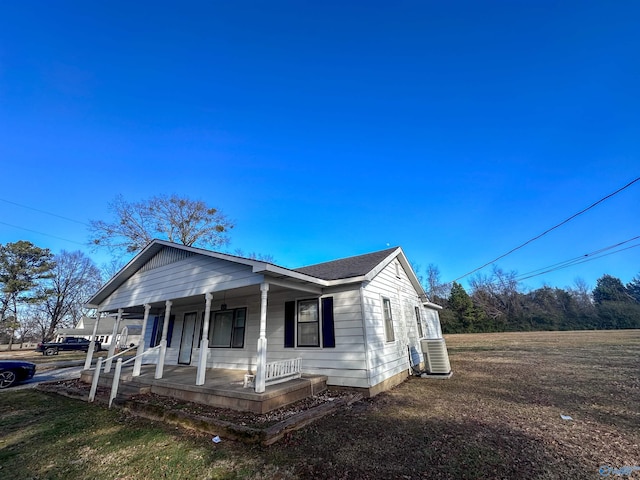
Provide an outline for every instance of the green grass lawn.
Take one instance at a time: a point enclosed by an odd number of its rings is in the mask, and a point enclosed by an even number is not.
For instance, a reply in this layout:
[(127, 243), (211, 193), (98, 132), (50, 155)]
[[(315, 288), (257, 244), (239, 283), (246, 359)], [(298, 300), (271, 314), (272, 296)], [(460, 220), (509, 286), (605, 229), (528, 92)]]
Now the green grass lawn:
[[(216, 445), (206, 436), (127, 416), (119, 411), (35, 391), (8, 391), (0, 393), (0, 479), (183, 479), (250, 478), (254, 479), (337, 478), (353, 479), (420, 478), (470, 479), (475, 478), (525, 478), (530, 479), (601, 478), (597, 470), (605, 464), (614, 468), (640, 465), (640, 331), (516, 333), (447, 336), (454, 376), (448, 380), (411, 379), (393, 390), (346, 408), (268, 447), (250, 446), (224, 439)], [(573, 421), (561, 420), (560, 414), (573, 416)], [(626, 478), (640, 478), (640, 471)]]

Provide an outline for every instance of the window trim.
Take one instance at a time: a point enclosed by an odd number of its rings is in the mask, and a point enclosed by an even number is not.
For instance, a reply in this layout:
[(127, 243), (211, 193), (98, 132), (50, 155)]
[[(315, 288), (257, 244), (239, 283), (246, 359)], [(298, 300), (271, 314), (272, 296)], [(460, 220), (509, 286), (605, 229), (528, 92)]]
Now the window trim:
[(382, 297), (382, 314), (383, 322), (385, 333), (385, 340), (387, 343), (391, 343), (395, 342), (395, 337), (393, 317), (390, 298), (386, 297)]
[[(239, 349), (245, 349), (245, 341), (247, 325), (247, 306), (243, 307), (229, 308), (225, 310), (216, 310), (210, 312), (208, 339), (207, 349), (208, 348)], [(229, 345), (214, 345), (212, 344), (214, 336), (216, 315), (224, 313), (228, 313), (232, 312), (232, 320), (229, 341)], [(244, 311), (244, 325), (241, 327), (237, 327), (238, 315), (239, 311)], [(236, 332), (242, 329), (241, 346), (233, 346), (236, 339)], [(201, 337), (202, 335), (202, 325), (201, 327)]]
[[(320, 300), (319, 296), (314, 298), (305, 298), (296, 300), (295, 323), (295, 341), (296, 347), (305, 348), (317, 348), (321, 347), (322, 343), (320, 323), (321, 318), (320, 305)], [(317, 339), (317, 344), (300, 344), (300, 323), (309, 324), (315, 324)], [(312, 301), (315, 305), (316, 309), (315, 308), (316, 316), (315, 321), (309, 322), (300, 322), (300, 305), (304, 303), (311, 303)]]
[(416, 320), (418, 328), (418, 338), (424, 338), (424, 331), (422, 323), (421, 313), (420, 308), (419, 306), (415, 306), (414, 309), (415, 310)]

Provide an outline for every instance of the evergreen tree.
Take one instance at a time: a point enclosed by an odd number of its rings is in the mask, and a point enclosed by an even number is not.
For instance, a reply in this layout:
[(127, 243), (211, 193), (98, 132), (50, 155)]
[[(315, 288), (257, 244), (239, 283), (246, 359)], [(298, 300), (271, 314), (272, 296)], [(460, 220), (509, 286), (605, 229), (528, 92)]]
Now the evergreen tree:
[(640, 303), (640, 275), (636, 275), (626, 286), (627, 292), (636, 302)]
[(0, 300), (0, 327), (8, 333), (9, 349), (11, 349), (14, 333), (20, 327), (19, 306), (25, 304), (34, 303), (43, 299), (38, 296), (36, 288), (41, 281), (51, 277), (51, 271), (54, 266), (53, 256), (48, 249), (42, 249), (27, 241), (20, 241), (0, 246), (0, 286), (2, 293)]
[(454, 323), (450, 326), (457, 332), (471, 332), (478, 331), (474, 321), (474, 304), (462, 285), (456, 282), (453, 282), (447, 304), (453, 315), (452, 319)]
[(633, 300), (622, 283), (621, 280), (610, 275), (605, 274), (597, 280), (597, 284), (593, 292), (593, 298), (596, 304), (600, 304), (607, 301), (622, 302), (628, 302)]

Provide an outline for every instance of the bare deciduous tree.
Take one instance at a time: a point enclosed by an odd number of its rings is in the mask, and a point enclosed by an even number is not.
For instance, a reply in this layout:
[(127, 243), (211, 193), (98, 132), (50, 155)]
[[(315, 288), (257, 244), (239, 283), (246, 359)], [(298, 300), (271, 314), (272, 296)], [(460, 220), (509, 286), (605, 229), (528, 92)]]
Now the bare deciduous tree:
[(174, 194), (172, 195), (159, 195), (141, 202), (127, 202), (121, 194), (108, 205), (115, 218), (113, 222), (98, 220), (90, 220), (90, 244), (94, 247), (108, 247), (112, 252), (133, 253), (139, 251), (156, 237), (189, 246), (218, 247), (229, 243), (227, 235), (233, 224), (223, 213), (199, 200), (194, 200)]
[(46, 315), (45, 319), (46, 327), (43, 331), (43, 340), (52, 339), (57, 328), (75, 325), (86, 311), (84, 304), (90, 296), (98, 290), (102, 284), (101, 273), (92, 260), (80, 251), (71, 252), (63, 251), (55, 257), (56, 264), (52, 271), (52, 277), (42, 287), (41, 295), (44, 299), (41, 305), (41, 309)]

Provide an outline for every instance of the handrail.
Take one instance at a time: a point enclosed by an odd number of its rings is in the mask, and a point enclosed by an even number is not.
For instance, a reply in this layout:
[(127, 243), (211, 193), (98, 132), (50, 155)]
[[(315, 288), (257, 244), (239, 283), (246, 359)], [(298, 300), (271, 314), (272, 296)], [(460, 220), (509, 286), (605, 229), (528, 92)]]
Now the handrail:
[(137, 349), (137, 345), (136, 347), (131, 347), (118, 353), (119, 354), (115, 354), (110, 357), (104, 358), (102, 361), (106, 363), (104, 372), (107, 373), (110, 371), (111, 362), (113, 359), (118, 357), (130, 351), (131, 350)]
[[(115, 370), (110, 394), (109, 407), (110, 408), (117, 394), (121, 372), (122, 365), (125, 365), (139, 357), (141, 357), (160, 348), (160, 344), (147, 350), (123, 362), (121, 357), (117, 359)], [(88, 401), (92, 403), (95, 399), (95, 395), (97, 388), (100, 371), (102, 366), (103, 358), (99, 357), (97, 362), (92, 381), (91, 389), (89, 395)], [(121, 352), (119, 355), (126, 352)], [(116, 354), (112, 357), (118, 356)]]

